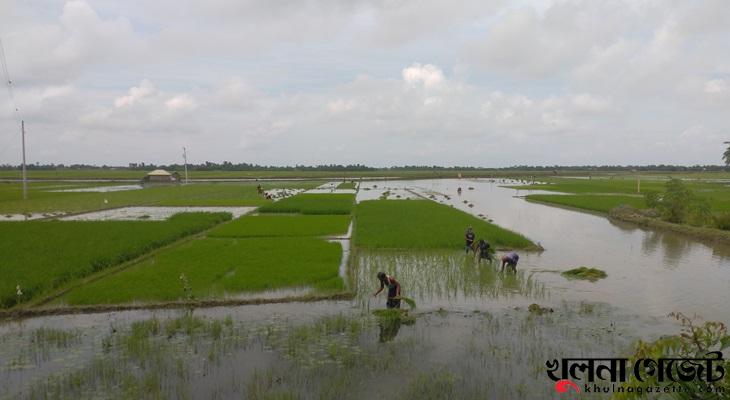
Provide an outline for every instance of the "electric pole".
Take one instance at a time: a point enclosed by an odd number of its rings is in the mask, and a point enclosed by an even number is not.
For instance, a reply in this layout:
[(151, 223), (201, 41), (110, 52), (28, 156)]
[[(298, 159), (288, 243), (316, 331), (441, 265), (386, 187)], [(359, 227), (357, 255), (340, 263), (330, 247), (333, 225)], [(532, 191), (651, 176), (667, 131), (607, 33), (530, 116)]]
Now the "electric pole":
[(21, 127), (22, 149), (22, 174), (23, 196), (23, 200), (27, 200), (27, 180), (26, 161), (25, 142), (25, 138), (24, 119), (21, 123)]
[(187, 160), (186, 149), (187, 148), (183, 147), (184, 169), (185, 177), (185, 184), (188, 184), (188, 179)]

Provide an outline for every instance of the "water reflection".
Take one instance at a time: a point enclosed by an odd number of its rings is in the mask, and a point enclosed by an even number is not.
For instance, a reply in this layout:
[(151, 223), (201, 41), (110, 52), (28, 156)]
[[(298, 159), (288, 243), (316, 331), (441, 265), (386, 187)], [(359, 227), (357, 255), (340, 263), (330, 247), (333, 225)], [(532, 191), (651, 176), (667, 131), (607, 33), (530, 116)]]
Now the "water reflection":
[(393, 341), (396, 338), (401, 327), (401, 323), (400, 319), (381, 319), (378, 321), (379, 331), (379, 342), (382, 343)]

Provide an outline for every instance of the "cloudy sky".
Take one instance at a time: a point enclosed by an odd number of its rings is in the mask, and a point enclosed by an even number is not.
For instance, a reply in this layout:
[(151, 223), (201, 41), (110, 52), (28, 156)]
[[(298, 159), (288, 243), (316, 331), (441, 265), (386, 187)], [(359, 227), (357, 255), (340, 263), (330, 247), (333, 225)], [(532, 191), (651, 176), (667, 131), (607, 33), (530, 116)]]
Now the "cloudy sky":
[[(183, 146), (188, 147), (190, 162), (227, 161), (272, 164), (362, 163), (377, 166), (412, 164), (464, 165), (495, 167), (522, 164), (720, 164), (723, 140), (730, 140), (730, 9), (726, 0), (662, 1), (613, 0), (559, 1), (305, 0), (301, 1), (61, 0), (0, 0), (0, 31), (17, 105), (27, 125), (28, 162), (125, 165), (129, 162), (179, 163)], [(20, 162), (19, 129), (7, 89), (0, 86), (0, 164)]]

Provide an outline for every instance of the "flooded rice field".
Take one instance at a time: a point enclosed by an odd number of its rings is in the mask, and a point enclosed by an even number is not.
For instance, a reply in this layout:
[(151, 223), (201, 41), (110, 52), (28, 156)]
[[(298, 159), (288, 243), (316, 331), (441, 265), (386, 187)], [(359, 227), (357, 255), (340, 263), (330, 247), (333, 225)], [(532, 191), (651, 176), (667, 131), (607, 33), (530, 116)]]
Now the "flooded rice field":
[(42, 219), (49, 218), (53, 218), (60, 217), (66, 214), (63, 212), (49, 212), (47, 213), (38, 213), (16, 214), (8, 214), (0, 215), (0, 221), (26, 221)]
[(176, 214), (186, 212), (227, 212), (232, 214), (234, 219), (254, 211), (257, 207), (208, 207), (200, 206), (178, 207), (171, 207), (135, 206), (104, 210), (73, 215), (60, 218), (62, 220), (93, 221), (116, 220), (165, 220)]
[[(398, 188), (407, 188), (426, 197), (434, 196), (436, 200), (477, 216), (481, 215), (499, 225), (522, 233), (545, 248), (543, 252), (522, 253), (518, 268), (544, 285), (561, 299), (601, 301), (621, 307), (630, 312), (654, 316), (663, 316), (673, 311), (679, 311), (689, 315), (697, 314), (707, 319), (730, 322), (730, 310), (726, 306), (730, 300), (730, 246), (718, 244), (707, 244), (677, 233), (643, 228), (634, 224), (612, 221), (601, 216), (527, 202), (517, 196), (541, 192), (510, 189), (501, 187), (510, 181), (486, 180), (446, 180), (392, 181), (374, 184)], [(567, 280), (558, 273), (579, 266), (592, 266), (606, 271), (609, 277), (595, 282)], [(462, 190), (461, 196), (456, 192), (460, 186)], [(371, 191), (364, 196), (372, 197)]]
[(143, 185), (111, 185), (109, 186), (102, 186), (84, 187), (78, 188), (60, 189), (48, 190), (51, 192), (102, 192), (100, 193), (134, 190), (138, 190), (143, 189)]
[(532, 314), (522, 307), (464, 312), (441, 310), (415, 313), (412, 322), (383, 320), (343, 302), (329, 302), (313, 307), (310, 303), (200, 310), (193, 312), (122, 313), (95, 320), (95, 325), (83, 317), (67, 317), (78, 321), (61, 321), (50, 317), (40, 326), (29, 321), (24, 325), (5, 326), (0, 337), (2, 359), (8, 361), (1, 374), (0, 392), (10, 398), (87, 398), (110, 397), (149, 398), (300, 398), (307, 399), (376, 398), (422, 399), (428, 398), (559, 398), (545, 377), (544, 361), (565, 354), (582, 357), (626, 352), (637, 337), (653, 337), (651, 330), (672, 329), (667, 323), (620, 314), (606, 305), (565, 303), (544, 315)]
[[(339, 239), (344, 255), (340, 271), (356, 294), (352, 301), (329, 301), (183, 310), (134, 311), (36, 318), (0, 323), (0, 398), (248, 398), (354, 399), (490, 398), (560, 398), (546, 374), (545, 361), (565, 357), (626, 357), (637, 340), (653, 340), (663, 335), (679, 333), (679, 326), (666, 315), (673, 311), (700, 315), (707, 320), (730, 321), (730, 312), (725, 306), (730, 299), (730, 247), (708, 245), (674, 233), (644, 229), (593, 215), (527, 202), (518, 197), (528, 193), (501, 187), (505, 182), (486, 180), (363, 181), (357, 195), (358, 201), (382, 198), (430, 198), (520, 232), (544, 246), (544, 252), (522, 252), (516, 274), (500, 272), (497, 263), (479, 262), (459, 251), (367, 251), (349, 248), (349, 234)], [(384, 308), (384, 296), (374, 298), (377, 270), (394, 274), (403, 285), (403, 293), (418, 304), (407, 319), (388, 319), (372, 312)], [(567, 280), (558, 273), (582, 265), (600, 268), (609, 276), (596, 282)], [(532, 303), (542, 306), (534, 313)]]

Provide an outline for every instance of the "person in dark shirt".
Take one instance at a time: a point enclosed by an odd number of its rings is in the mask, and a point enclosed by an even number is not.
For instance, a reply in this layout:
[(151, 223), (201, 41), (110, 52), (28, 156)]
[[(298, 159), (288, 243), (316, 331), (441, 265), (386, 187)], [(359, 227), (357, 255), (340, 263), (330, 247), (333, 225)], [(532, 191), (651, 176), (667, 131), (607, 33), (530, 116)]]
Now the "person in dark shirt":
[(473, 231), (471, 225), (467, 230), (465, 234), (465, 242), (466, 242), (465, 246), (466, 254), (468, 254), (470, 249), (471, 249), (475, 239), (475, 235)]
[(383, 272), (378, 272), (377, 277), (380, 283), (380, 288), (375, 292), (373, 296), (376, 297), (387, 285), (388, 289), (388, 297), (386, 305), (388, 309), (399, 309), (401, 301), (400, 299), (401, 293), (401, 286), (399, 282), (392, 276), (388, 275)]
[(489, 253), (490, 245), (486, 240), (482, 239), (481, 238), (478, 242), (479, 256), (479, 260), (484, 259), (491, 260), (491, 257)]
[(501, 271), (504, 271), (505, 265), (512, 268), (515, 273), (516, 271), (516, 267), (519, 260), (519, 256), (514, 252), (512, 252), (500, 258), (502, 262)]

